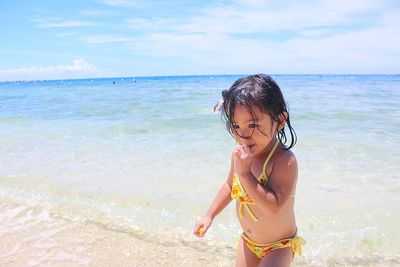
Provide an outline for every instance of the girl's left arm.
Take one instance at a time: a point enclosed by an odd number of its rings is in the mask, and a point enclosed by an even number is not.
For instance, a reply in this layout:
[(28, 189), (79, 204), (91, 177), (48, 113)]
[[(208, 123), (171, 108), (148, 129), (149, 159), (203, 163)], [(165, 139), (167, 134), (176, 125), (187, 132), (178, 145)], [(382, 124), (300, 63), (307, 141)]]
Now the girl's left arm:
[(257, 180), (251, 172), (238, 173), (241, 183), (246, 191), (261, 210), (265, 213), (279, 213), (294, 193), (298, 172), (297, 162), (294, 154), (290, 151), (284, 151), (275, 157), (273, 164), (273, 169), (270, 175), (270, 183), (269, 181), (270, 188), (263, 187)]

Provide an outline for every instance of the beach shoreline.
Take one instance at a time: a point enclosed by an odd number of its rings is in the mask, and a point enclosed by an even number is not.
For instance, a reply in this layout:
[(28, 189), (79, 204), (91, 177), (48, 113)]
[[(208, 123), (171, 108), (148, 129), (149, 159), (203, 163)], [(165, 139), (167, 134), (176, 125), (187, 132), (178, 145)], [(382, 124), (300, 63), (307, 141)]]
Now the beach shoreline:
[(0, 266), (161, 266), (232, 266), (234, 262), (234, 247), (226, 247), (225, 251), (214, 251), (202, 240), (195, 241), (191, 240), (173, 240), (153, 238), (149, 234), (136, 231), (127, 232), (110, 229), (106, 226), (93, 222), (61, 217), (37, 205), (30, 207), (7, 203), (3, 198), (0, 202), (0, 240)]
[[(116, 229), (94, 222), (63, 217), (36, 204), (31, 206), (13, 203), (2, 198), (0, 202), (0, 266), (161, 266), (235, 266), (235, 246), (227, 245), (223, 246), (219, 245), (214, 246), (205, 240), (195, 238), (179, 239), (156, 237), (138, 230), (124, 231)], [(350, 259), (342, 258), (328, 259), (324, 261), (312, 260), (297, 256), (293, 266), (399, 266), (400, 258), (396, 256), (388, 257), (377, 257), (371, 254), (371, 257), (359, 257)]]

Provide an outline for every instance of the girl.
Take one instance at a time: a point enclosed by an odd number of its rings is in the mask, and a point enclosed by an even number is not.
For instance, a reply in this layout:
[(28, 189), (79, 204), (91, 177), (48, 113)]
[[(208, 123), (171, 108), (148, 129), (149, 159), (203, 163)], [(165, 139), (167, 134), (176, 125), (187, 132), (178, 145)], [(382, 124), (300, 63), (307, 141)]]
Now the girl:
[[(227, 179), (220, 189), (217, 195), (203, 218), (195, 223), (194, 234), (199, 237), (203, 237), (209, 228), (213, 220), (233, 199), (237, 200), (236, 207), (237, 215), (243, 230), (237, 249), (236, 266), (270, 266), (277, 267), (290, 265), (297, 251), (301, 256), (301, 246), (305, 241), (297, 235), (297, 231), (294, 210), (294, 200), (297, 177), (297, 166), (296, 157), (290, 149), (296, 144), (296, 135), (290, 123), (289, 114), (281, 90), (270, 76), (259, 74), (237, 80), (225, 95), (222, 111), (228, 130), (238, 144), (231, 155), (231, 165)], [(291, 136), (289, 143), (285, 130), (286, 126)]]

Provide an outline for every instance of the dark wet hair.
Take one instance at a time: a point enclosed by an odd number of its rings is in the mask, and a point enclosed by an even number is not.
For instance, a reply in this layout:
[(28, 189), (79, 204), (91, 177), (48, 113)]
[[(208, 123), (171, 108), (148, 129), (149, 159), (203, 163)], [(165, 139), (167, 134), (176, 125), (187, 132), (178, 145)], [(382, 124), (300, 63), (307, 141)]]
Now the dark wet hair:
[(228, 90), (223, 90), (221, 93), (223, 100), (225, 99), (228, 93)]
[[(278, 85), (270, 76), (263, 74), (256, 74), (236, 80), (229, 90), (224, 95), (224, 100), (222, 114), (224, 118), (228, 132), (233, 136), (238, 133), (234, 127), (234, 116), (235, 108), (239, 105), (247, 109), (255, 122), (255, 115), (253, 109), (256, 106), (262, 111), (270, 115), (274, 121), (279, 122), (282, 114), (286, 113), (287, 115), (285, 128), (277, 131), (277, 137), (286, 150), (291, 148), (297, 143), (297, 136), (291, 125), (289, 113), (282, 93)], [(285, 130), (286, 126), (288, 129), (291, 137), (289, 143)]]

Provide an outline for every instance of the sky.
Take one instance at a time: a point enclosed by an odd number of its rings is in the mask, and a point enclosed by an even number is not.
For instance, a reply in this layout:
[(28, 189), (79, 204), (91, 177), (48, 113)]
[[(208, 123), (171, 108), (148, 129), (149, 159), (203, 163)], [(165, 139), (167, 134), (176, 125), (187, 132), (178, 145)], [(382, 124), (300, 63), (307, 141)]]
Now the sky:
[(56, 1), (52, 0), (10, 1), (0, 0), (0, 81), (114, 77), (128, 77), (151, 76), (267, 73), (274, 74), (400, 74), (400, 0), (334, 0), (314, 1), (292, 0), (194, 1), (172, 0), (167, 1), (117, 0)]

